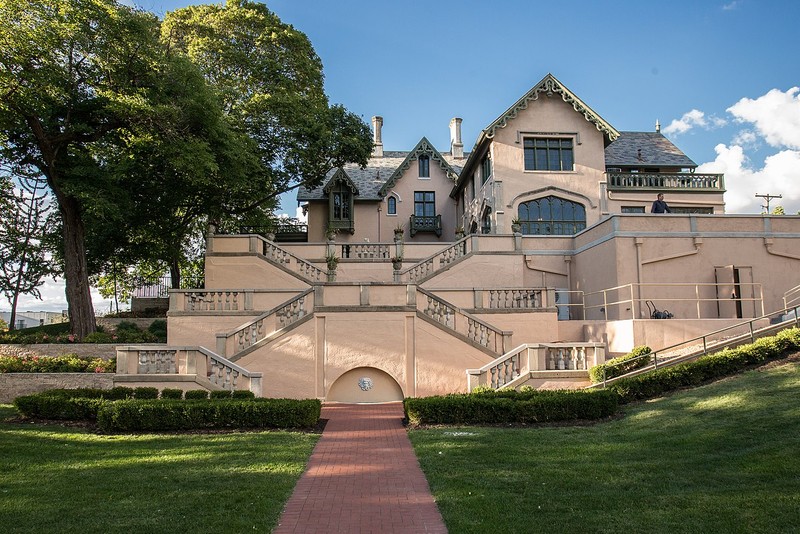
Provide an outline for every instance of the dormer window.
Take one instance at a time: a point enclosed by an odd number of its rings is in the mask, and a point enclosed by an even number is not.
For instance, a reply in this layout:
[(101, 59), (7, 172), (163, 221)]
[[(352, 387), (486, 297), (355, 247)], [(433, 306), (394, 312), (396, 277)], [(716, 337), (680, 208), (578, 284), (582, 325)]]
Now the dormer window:
[(418, 157), (419, 173), (419, 178), (430, 178), (430, 159), (428, 155), (423, 155)]

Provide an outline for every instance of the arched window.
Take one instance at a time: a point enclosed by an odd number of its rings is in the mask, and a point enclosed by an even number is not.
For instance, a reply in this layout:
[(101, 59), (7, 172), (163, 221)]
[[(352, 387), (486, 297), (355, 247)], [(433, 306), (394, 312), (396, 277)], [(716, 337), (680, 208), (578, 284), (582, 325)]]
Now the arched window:
[(518, 217), (520, 219), (522, 235), (570, 235), (578, 233), (586, 228), (586, 215), (584, 205), (554, 196), (548, 196), (520, 204), (518, 208)]
[(397, 199), (393, 196), (389, 196), (387, 199), (387, 214), (392, 215), (396, 215), (397, 213)]

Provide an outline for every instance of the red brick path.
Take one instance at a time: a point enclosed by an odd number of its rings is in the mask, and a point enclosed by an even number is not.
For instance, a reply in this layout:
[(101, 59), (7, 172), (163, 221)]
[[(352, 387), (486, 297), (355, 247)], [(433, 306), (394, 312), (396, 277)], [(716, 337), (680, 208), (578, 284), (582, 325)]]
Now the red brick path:
[(336, 404), (323, 406), (322, 415), (328, 422), (304, 472), (287, 504), (274, 533), (381, 533), (447, 533), (446, 529), (416, 458), (402, 423), (403, 411), (401, 403), (358, 405)]

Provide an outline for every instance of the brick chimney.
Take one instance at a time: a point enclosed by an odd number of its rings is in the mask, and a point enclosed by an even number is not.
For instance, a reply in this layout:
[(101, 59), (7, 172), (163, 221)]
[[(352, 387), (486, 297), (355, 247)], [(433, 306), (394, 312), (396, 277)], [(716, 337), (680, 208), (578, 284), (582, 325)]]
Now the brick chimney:
[(451, 152), (452, 156), (457, 159), (463, 159), (464, 155), (463, 145), (461, 135), (461, 128), (462, 118), (452, 118), (450, 122)]
[(380, 116), (373, 116), (372, 121), (374, 141), (374, 146), (372, 154), (373, 157), (383, 157), (383, 152), (382, 133), (381, 131), (383, 123), (383, 118)]

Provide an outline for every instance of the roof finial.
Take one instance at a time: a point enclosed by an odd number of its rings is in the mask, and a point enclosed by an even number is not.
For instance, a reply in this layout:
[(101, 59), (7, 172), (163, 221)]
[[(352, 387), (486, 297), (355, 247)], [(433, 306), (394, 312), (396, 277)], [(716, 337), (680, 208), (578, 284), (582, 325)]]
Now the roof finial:
[(656, 133), (660, 133), (660, 128), (661, 130), (660, 124), (658, 119), (657, 118), (655, 125), (655, 129)]

